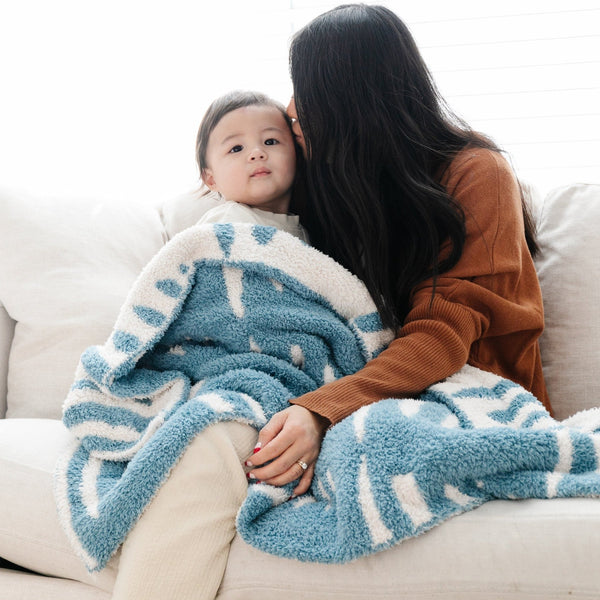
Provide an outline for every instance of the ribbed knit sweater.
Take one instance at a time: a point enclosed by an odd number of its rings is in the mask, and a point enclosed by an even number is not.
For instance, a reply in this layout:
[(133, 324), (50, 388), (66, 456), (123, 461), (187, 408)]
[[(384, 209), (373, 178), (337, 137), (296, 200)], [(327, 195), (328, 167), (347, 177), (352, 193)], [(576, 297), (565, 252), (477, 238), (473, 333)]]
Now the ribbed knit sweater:
[(465, 214), (466, 238), (462, 257), (453, 268), (439, 276), (432, 303), (432, 279), (421, 283), (413, 290), (410, 309), (398, 336), (387, 349), (356, 373), (328, 384), (291, 401), (325, 417), (335, 424), (362, 406), (387, 398), (415, 397), (426, 388), (460, 370), (466, 363), (517, 382), (531, 392), (550, 409), (542, 371), (538, 339), (543, 329), (543, 304), (537, 275), (525, 240), (520, 192), (512, 169), (500, 154), (487, 150), (470, 148), (459, 153), (442, 176), (441, 183), (461, 206)]

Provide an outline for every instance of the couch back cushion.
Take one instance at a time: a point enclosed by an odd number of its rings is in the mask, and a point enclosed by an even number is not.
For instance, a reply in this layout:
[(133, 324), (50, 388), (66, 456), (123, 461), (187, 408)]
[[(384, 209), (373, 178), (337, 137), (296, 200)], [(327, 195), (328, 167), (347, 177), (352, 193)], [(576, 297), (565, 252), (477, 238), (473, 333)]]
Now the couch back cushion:
[(600, 185), (582, 184), (556, 189), (546, 197), (541, 212), (538, 229), (541, 252), (536, 264), (543, 292), (546, 326), (540, 341), (544, 373), (552, 406), (558, 419), (563, 419), (578, 411), (600, 405)]
[(221, 196), (215, 192), (207, 192), (206, 188), (200, 184), (195, 187), (182, 194), (166, 200), (160, 207), (160, 213), (169, 239), (185, 229), (192, 226), (198, 222), (205, 212), (223, 203)]
[(0, 303), (0, 418), (4, 418), (6, 413), (6, 400), (7, 386), (8, 364), (8, 357), (14, 334), (14, 322), (9, 316), (4, 308)]
[[(171, 236), (195, 222), (219, 200), (211, 196), (200, 199), (196, 193), (182, 195), (167, 202), (160, 209), (142, 204), (101, 202), (91, 199), (62, 199), (35, 197), (0, 189), (0, 303), (1, 311), (0, 350), (9, 344), (15, 328), (8, 362), (9, 368), (6, 417), (60, 417), (62, 403), (71, 384), (80, 353), (89, 345), (105, 343), (122, 302), (140, 270)], [(559, 419), (598, 404), (600, 397), (600, 255), (600, 185), (575, 185), (553, 191), (544, 201), (539, 218), (540, 256), (537, 261), (546, 314), (546, 329), (540, 341), (546, 380), (553, 408)], [(4, 379), (0, 360), (0, 418), (2, 414)]]
[(14, 322), (14, 337), (10, 351), (6, 416), (60, 418), (63, 401), (71, 384), (80, 354), (88, 345), (105, 343), (121, 304), (140, 270), (165, 243), (167, 236), (157, 208), (140, 204), (100, 202), (90, 199), (65, 199), (35, 197), (0, 189), (0, 303)]

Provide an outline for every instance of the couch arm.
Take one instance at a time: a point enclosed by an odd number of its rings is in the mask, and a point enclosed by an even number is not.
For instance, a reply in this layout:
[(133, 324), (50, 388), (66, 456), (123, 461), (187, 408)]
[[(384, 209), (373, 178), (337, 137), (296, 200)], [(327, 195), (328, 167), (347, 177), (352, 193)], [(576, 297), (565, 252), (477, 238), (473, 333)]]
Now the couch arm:
[(8, 362), (10, 349), (14, 333), (15, 322), (10, 317), (2, 305), (0, 303), (0, 418), (4, 418), (6, 413), (7, 403), (6, 404), (7, 390)]

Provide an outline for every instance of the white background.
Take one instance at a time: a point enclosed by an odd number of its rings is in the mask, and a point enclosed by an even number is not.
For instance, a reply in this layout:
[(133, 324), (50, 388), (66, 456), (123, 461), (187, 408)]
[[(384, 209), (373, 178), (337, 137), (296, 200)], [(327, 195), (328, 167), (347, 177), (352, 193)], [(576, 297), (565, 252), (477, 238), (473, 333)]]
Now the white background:
[[(198, 180), (194, 157), (195, 135), (202, 115), (213, 98), (234, 88), (258, 89), (286, 103), (291, 91), (287, 61), (289, 40), (294, 31), (321, 12), (340, 3), (305, 0), (221, 0), (213, 5), (200, 0), (0, 0), (0, 185), (42, 194), (142, 200), (156, 203), (190, 189)], [(543, 191), (575, 181), (600, 183), (600, 0), (504, 0), (500, 3), (469, 0), (380, 1), (397, 12), (411, 28), (441, 90), (453, 108), (476, 128), (489, 134), (510, 153), (518, 174)]]

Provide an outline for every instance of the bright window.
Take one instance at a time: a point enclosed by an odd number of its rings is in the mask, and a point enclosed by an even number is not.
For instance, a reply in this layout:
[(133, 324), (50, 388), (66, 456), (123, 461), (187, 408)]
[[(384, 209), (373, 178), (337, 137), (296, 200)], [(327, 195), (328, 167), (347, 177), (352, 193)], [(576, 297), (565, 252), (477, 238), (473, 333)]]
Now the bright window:
[[(144, 1), (138, 0), (7, 0), (0, 5), (0, 137), (1, 185), (53, 195), (135, 198), (156, 202), (184, 191), (198, 181), (194, 159), (195, 137), (200, 118), (213, 97), (233, 88), (259, 89), (285, 102), (291, 91), (287, 66), (289, 36), (312, 17), (340, 3), (299, 0), (222, 0), (211, 5), (197, 0)], [(600, 2), (588, 0), (505, 0), (500, 4), (471, 0), (423, 0), (419, 2), (383, 2), (402, 17), (413, 32), (444, 96), (458, 113), (509, 151), (519, 174), (543, 191), (575, 181), (600, 182)]]

